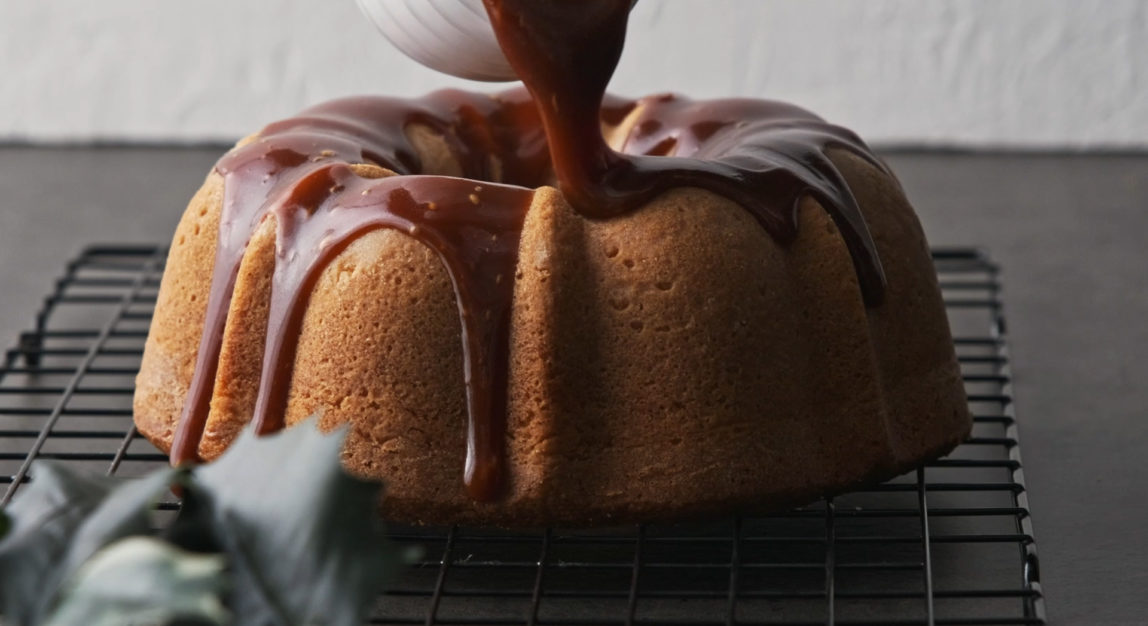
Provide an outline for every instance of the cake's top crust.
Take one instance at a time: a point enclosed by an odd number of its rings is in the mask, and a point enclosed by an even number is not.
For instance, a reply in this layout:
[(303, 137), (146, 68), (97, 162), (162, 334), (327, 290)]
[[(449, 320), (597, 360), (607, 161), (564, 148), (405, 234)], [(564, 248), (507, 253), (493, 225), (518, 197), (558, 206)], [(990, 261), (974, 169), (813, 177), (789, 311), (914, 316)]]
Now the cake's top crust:
[[(795, 237), (798, 200), (809, 193), (832, 215), (853, 257), (862, 291), (869, 304), (879, 303), (884, 281), (873, 243), (849, 187), (825, 153), (830, 146), (845, 148), (881, 166), (857, 136), (797, 107), (776, 102), (744, 99), (693, 101), (668, 94), (632, 101), (602, 95), (620, 51), (629, 1), (595, 0), (581, 3), (487, 0), (488, 9), (505, 50), (531, 92), (519, 89), (492, 96), (447, 90), (417, 100), (370, 97), (336, 100), (267, 127), (255, 139), (230, 152), (216, 166), (224, 181), (224, 202), (205, 325), (184, 413), (172, 445), (173, 463), (195, 462), (207, 417), (234, 281), (249, 238), (264, 219), (274, 218), (277, 230), (276, 260), (261, 381), (253, 422), (258, 433), (281, 429), (298, 331), (313, 284), (329, 261), (362, 234), (380, 228), (400, 229), (436, 251), (453, 282), (462, 325), (468, 414), (468, 446), (464, 479), (473, 497), (488, 501), (500, 495), (504, 460), (508, 327), (520, 233), (535, 190), (556, 176), (567, 199), (584, 217), (606, 218), (634, 210), (666, 189), (699, 186), (739, 202), (781, 244)], [(430, 169), (417, 140), (420, 135), (445, 146), (444, 163)], [(616, 152), (603, 140), (601, 126), (620, 131)]]

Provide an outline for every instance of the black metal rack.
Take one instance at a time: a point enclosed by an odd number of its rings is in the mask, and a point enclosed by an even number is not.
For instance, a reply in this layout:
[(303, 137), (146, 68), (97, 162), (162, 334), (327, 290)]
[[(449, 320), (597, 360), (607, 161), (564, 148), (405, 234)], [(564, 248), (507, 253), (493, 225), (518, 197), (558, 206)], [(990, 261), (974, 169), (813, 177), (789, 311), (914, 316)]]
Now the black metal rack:
[[(772, 516), (600, 530), (546, 529), (523, 533), (464, 528), (391, 528), (395, 541), (423, 546), (424, 559), (379, 599), (373, 624), (831, 624), (1045, 624), (1045, 611), (1017, 438), (997, 267), (980, 251), (965, 248), (933, 251), (975, 420), (972, 437), (952, 454), (887, 483)], [(71, 261), (36, 317), (35, 326), (4, 354), (0, 377), (0, 505), (6, 505), (20, 486), (33, 478), (29, 473), (33, 459), (56, 459), (121, 476), (136, 476), (167, 460), (134, 430), (130, 416), (133, 385), (166, 253), (159, 247), (93, 246)]]

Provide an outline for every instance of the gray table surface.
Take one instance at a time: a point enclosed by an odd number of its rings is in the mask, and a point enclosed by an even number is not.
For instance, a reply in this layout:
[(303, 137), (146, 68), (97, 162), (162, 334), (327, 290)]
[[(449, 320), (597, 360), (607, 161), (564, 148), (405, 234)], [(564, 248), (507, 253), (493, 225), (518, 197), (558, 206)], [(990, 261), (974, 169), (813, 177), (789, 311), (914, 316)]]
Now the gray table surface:
[[(1148, 624), (1148, 350), (1148, 155), (1133, 156), (898, 153), (888, 156), (916, 204), (932, 244), (986, 246), (1003, 267), (1022, 449), (1050, 619), (1057, 624)], [(0, 343), (11, 345), (19, 331), (28, 327), (41, 299), (69, 257), (89, 242), (164, 242), (169, 236), (185, 203), (221, 150), (217, 148), (123, 148), (53, 149), (0, 147)]]

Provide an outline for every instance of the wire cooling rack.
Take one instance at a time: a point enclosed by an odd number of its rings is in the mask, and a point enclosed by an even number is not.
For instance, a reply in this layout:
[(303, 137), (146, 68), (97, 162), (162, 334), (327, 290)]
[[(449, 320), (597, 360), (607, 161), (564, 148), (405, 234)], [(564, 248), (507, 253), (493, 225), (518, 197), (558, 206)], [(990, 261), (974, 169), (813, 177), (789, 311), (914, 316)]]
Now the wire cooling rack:
[[(952, 454), (889, 482), (776, 515), (671, 525), (650, 525), (594, 531), (553, 528), (524, 533), (465, 528), (391, 528), (395, 541), (422, 546), (424, 558), (378, 600), (372, 624), (523, 624), (532, 625), (665, 624), (688, 625), (777, 624), (1045, 624), (1045, 612), (1016, 432), (997, 266), (977, 249), (946, 249), (933, 251), (975, 420), (972, 437)], [(4, 354), (0, 375), (0, 505), (6, 505), (29, 475), (33, 459), (54, 459), (108, 474), (137, 477), (167, 460), (133, 430), (130, 398), (166, 254), (160, 247), (93, 246), (69, 263), (35, 319), (35, 326)]]

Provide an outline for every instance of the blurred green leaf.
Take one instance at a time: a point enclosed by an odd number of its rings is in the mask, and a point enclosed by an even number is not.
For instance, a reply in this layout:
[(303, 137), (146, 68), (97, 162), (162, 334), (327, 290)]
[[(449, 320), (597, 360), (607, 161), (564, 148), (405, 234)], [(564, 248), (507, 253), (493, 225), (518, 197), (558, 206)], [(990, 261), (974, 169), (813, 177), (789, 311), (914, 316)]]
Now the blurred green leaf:
[[(236, 624), (359, 626), (388, 576), (396, 571), (403, 557), (385, 541), (377, 510), (379, 486), (346, 475), (340, 461), (344, 432), (324, 437), (313, 420), (274, 436), (256, 438), (248, 431), (215, 463), (192, 470), (167, 468), (131, 482), (81, 475), (60, 464), (40, 462), (33, 467), (35, 479), (0, 517), (0, 611), (9, 626), (41, 624), (50, 614), (52, 624), (223, 624), (233, 615)], [(175, 484), (183, 487), (184, 501), (180, 514), (160, 539), (151, 537), (150, 513), (157, 499)]]
[(147, 535), (151, 533), (150, 513), (161, 496), (169, 491), (173, 485), (186, 482), (189, 470), (169, 467), (155, 471), (142, 478), (122, 482), (78, 528), (68, 549), (63, 565), (64, 577), (69, 576), (101, 548), (115, 541), (134, 535)]
[(98, 507), (117, 484), (115, 480), (101, 476), (90, 476), (78, 473), (62, 464), (49, 461), (38, 461), (32, 468), (33, 481), (20, 490), (7, 511), (10, 526), (0, 545), (0, 610), (10, 626), (27, 626), (39, 623), (50, 604), (63, 576), (63, 563), (73, 537), (88, 515)]
[(220, 626), (230, 623), (230, 617), (221, 600), (226, 588), (225, 561), (221, 555), (204, 555), (183, 551), (163, 541), (148, 537), (131, 537), (106, 546), (85, 563), (66, 584), (59, 606), (45, 626), (70, 626), (81, 624), (92, 626), (117, 626), (183, 624), (206, 624)]
[(340, 460), (345, 431), (323, 436), (314, 419), (271, 436), (255, 437), (247, 430), (217, 462), (195, 469), (184, 500), (191, 518), (180, 524), (210, 524), (210, 535), (221, 544), (230, 564), (233, 586), (229, 604), (239, 624), (288, 626), (317, 624), (360, 626), (386, 579), (400, 567), (398, 552), (387, 544), (377, 512), (380, 486), (351, 477), (343, 470)]

